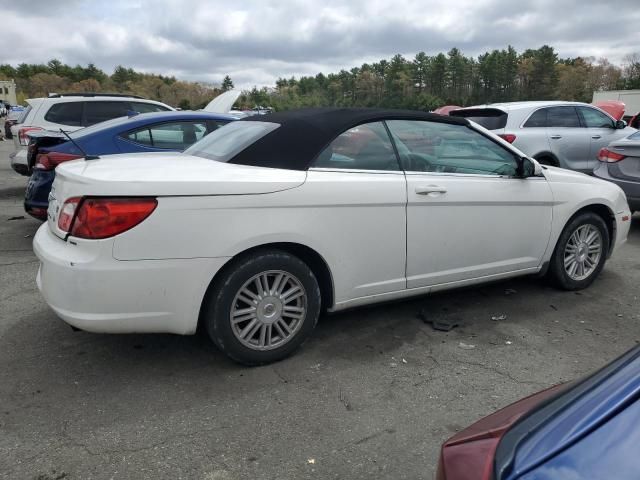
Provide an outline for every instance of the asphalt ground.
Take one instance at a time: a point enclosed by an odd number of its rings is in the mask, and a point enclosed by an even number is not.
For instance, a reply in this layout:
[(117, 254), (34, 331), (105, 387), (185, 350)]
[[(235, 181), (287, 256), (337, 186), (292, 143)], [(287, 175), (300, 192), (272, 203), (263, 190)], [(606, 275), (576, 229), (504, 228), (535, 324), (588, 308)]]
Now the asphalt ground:
[[(0, 142), (0, 479), (191, 479), (214, 480), (247, 479), (403, 479), (434, 478), (440, 444), (458, 430), (493, 411), (535, 391), (587, 374), (634, 346), (640, 339), (638, 288), (640, 277), (640, 215), (634, 218), (629, 242), (616, 253), (592, 288), (576, 293), (557, 291), (538, 279), (525, 278), (322, 317), (314, 336), (293, 358), (265, 367), (245, 368), (228, 361), (203, 336), (141, 335), (110, 336), (71, 331), (45, 304), (35, 284), (38, 262), (32, 251), (32, 239), (40, 223), (24, 215), (22, 198), (27, 179), (14, 173), (7, 164), (12, 142)], [(417, 316), (424, 308), (429, 319), (461, 324), (448, 333), (436, 331)]]

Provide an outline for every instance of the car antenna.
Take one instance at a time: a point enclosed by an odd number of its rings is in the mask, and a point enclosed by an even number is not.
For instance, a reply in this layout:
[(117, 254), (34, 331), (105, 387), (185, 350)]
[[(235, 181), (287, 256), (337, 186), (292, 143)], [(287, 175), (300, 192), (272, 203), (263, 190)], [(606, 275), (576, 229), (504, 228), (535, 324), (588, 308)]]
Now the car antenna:
[(60, 132), (68, 138), (79, 151), (83, 154), (85, 161), (88, 160), (93, 160), (100, 159), (100, 157), (96, 155), (88, 155), (72, 137), (65, 131), (61, 128), (60, 127)]

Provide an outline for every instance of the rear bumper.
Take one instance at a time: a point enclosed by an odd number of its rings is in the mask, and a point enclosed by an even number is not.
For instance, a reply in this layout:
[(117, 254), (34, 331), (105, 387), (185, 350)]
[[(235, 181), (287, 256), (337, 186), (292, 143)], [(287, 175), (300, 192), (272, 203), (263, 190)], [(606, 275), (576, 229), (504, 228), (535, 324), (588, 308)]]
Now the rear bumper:
[(29, 170), (27, 162), (27, 149), (20, 149), (10, 155), (10, 161), (12, 169), (17, 173), (21, 175), (28, 176), (29, 174)]
[(52, 233), (45, 223), (40, 227), (34, 239), (34, 251), (41, 262), (37, 277), (37, 284), (45, 300), (58, 316), (71, 325), (82, 330), (100, 333), (161, 333), (192, 334), (196, 330), (201, 303), (211, 280), (220, 267), (227, 261), (223, 258), (210, 258), (122, 261), (115, 260), (112, 255), (113, 239), (90, 241), (74, 239), (75, 244), (62, 240)]
[(34, 169), (26, 188), (24, 204), (25, 211), (29, 214), (41, 220), (46, 220), (46, 213), (48, 206), (48, 198), (55, 176), (55, 171), (51, 170), (49, 171)]
[(640, 178), (638, 181), (626, 180), (614, 177), (609, 173), (607, 164), (601, 163), (593, 172), (594, 176), (613, 183), (619, 186), (625, 193), (631, 211), (640, 210)]

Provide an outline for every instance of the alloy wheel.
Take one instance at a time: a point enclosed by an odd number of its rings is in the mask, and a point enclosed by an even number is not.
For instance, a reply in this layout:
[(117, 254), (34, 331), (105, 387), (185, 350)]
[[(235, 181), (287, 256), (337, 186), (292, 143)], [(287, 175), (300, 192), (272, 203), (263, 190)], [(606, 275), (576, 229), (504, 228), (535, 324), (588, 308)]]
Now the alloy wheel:
[(596, 226), (589, 224), (583, 224), (578, 227), (569, 238), (565, 247), (564, 256), (564, 265), (565, 271), (570, 278), (577, 281), (583, 280), (589, 277), (596, 269), (599, 263), (602, 253), (602, 244), (603, 246), (602, 234)]
[(287, 272), (279, 270), (269, 270), (255, 275), (246, 282), (235, 295), (230, 314), (230, 320), (233, 333), (237, 340), (247, 347), (253, 350), (266, 351), (281, 347), (294, 337), (301, 327), (307, 312), (307, 295), (301, 282), (293, 275)]

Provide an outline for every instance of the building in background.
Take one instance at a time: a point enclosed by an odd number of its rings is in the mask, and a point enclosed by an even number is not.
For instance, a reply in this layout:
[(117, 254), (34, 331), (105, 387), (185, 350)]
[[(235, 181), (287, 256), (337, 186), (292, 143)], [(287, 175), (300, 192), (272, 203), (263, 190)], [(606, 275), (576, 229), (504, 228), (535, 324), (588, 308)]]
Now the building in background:
[(14, 80), (0, 80), (0, 100), (7, 102), (12, 105), (16, 105), (17, 103), (16, 90), (16, 86)]

